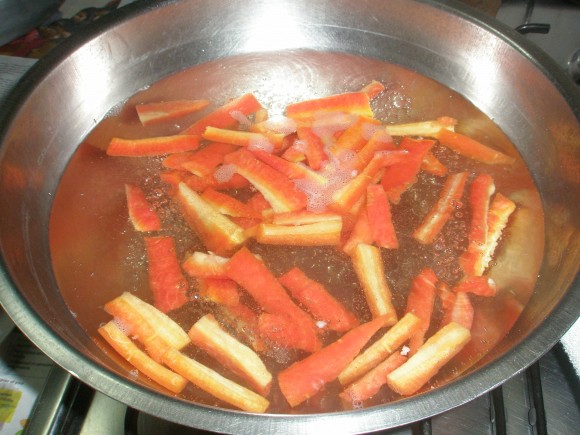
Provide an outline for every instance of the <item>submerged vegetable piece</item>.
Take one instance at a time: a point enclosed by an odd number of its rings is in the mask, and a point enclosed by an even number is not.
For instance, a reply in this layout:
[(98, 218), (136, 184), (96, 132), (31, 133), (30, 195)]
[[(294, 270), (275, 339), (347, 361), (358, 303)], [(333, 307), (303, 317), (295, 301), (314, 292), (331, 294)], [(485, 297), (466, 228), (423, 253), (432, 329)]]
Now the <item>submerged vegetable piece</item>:
[(365, 146), (365, 145), (372, 136), (373, 132), (379, 129), (380, 122), (374, 118), (372, 118), (361, 116), (341, 134), (334, 145), (329, 149), (332, 153), (338, 156), (342, 152), (347, 150), (358, 151)]
[(233, 164), (237, 172), (249, 181), (257, 190), (261, 192), (276, 212), (284, 212), (298, 210), (306, 207), (306, 197), (304, 193), (296, 189), (293, 183), (281, 173), (257, 159), (247, 150), (243, 149), (231, 154), (226, 157), (226, 163)]
[(316, 329), (313, 320), (293, 302), (281, 285), (266, 266), (247, 249), (243, 247), (230, 259), (226, 266), (227, 275), (245, 289), (264, 310), (272, 314), (281, 314), (290, 316), (299, 327), (298, 337), (299, 349), (312, 352), (320, 348), (321, 344), (316, 334)]
[(165, 313), (178, 308), (187, 302), (188, 299), (186, 293), (189, 287), (187, 281), (183, 275), (176, 254), (175, 249), (174, 238), (167, 236), (159, 236), (157, 237), (145, 237), (145, 241), (148, 261), (149, 285), (154, 298), (154, 306)]
[(173, 135), (175, 136), (157, 137), (138, 139), (134, 139), (112, 138), (106, 151), (108, 155), (113, 156), (139, 157), (150, 156), (155, 156), (194, 150), (199, 147), (199, 136), (193, 135)]
[(342, 216), (336, 213), (326, 212), (317, 213), (305, 210), (300, 210), (300, 211), (281, 213), (274, 213), (271, 217), (272, 223), (278, 225), (303, 225), (324, 222), (333, 222), (342, 221)]
[(414, 231), (413, 236), (417, 241), (423, 244), (429, 244), (433, 242), (435, 238), (440, 232), (449, 219), (455, 207), (460, 204), (468, 174), (465, 172), (450, 175), (447, 179), (440, 193), (438, 201), (437, 201), (423, 220), (420, 226)]
[(161, 222), (157, 214), (151, 204), (147, 199), (142, 189), (136, 186), (125, 184), (125, 191), (127, 200), (129, 217), (133, 226), (136, 231), (146, 232), (157, 231), (161, 229)]
[(354, 407), (359, 407), (361, 402), (374, 396), (387, 382), (387, 375), (407, 361), (407, 357), (399, 353), (394, 353), (373, 368), (361, 378), (350, 385), (340, 394), (341, 398)]
[(229, 216), (236, 217), (259, 218), (261, 217), (260, 213), (256, 212), (253, 208), (243, 203), (230, 195), (217, 191), (211, 188), (207, 188), (202, 194), (201, 197), (209, 204), (221, 213)]
[(372, 239), (379, 247), (390, 249), (397, 249), (399, 244), (393, 224), (391, 216), (391, 211), (389, 201), (386, 193), (381, 185), (369, 185), (367, 188), (367, 195), (366, 208)]
[(454, 131), (455, 125), (458, 123), (456, 119), (448, 117), (441, 117), (435, 120), (410, 123), (393, 125), (386, 125), (386, 131), (393, 136), (412, 136), (433, 137), (437, 137), (441, 131)]
[(309, 167), (314, 170), (318, 170), (322, 167), (322, 163), (329, 159), (324, 149), (325, 147), (321, 138), (316, 134), (312, 128), (302, 126), (297, 129), (297, 135), (299, 140)]
[(221, 400), (233, 406), (248, 412), (254, 412), (261, 413), (266, 411), (269, 406), (269, 401), (260, 395), (224, 377), (213, 370), (186, 356), (176, 350), (172, 349), (164, 356), (164, 363), (173, 370), (180, 374), (201, 389)]
[(435, 142), (431, 140), (416, 140), (406, 136), (402, 140), (398, 149), (407, 151), (409, 156), (403, 161), (387, 168), (382, 178), (381, 183), (390, 201), (396, 204), (399, 203), (401, 195), (411, 187), (416, 181), (423, 159)]
[(391, 291), (386, 280), (383, 264), (379, 248), (371, 245), (360, 243), (354, 248), (352, 256), (353, 265), (364, 292), (371, 313), (374, 318), (386, 315), (387, 321), (386, 325), (394, 325), (397, 321), (397, 314), (391, 300)]
[(424, 171), (437, 176), (445, 176), (448, 172), (448, 168), (442, 163), (430, 152), (424, 156), (421, 165), (421, 169)]
[(411, 337), (421, 327), (421, 319), (414, 314), (409, 312), (404, 316), (383, 335), (358, 356), (342, 371), (338, 377), (339, 382), (343, 385), (347, 385), (364, 375), (383, 361)]
[(226, 279), (225, 270), (225, 263), (227, 263), (228, 259), (211, 253), (206, 253), (197, 251), (190, 254), (182, 264), (183, 269), (190, 277)]
[(279, 278), (280, 282), (300, 304), (305, 307), (307, 311), (311, 313), (314, 319), (325, 322), (325, 328), (332, 330), (343, 332), (348, 331), (359, 324), (357, 318), (336, 299), (331, 294), (323, 285), (308, 277), (301, 269), (294, 267)]
[(452, 290), (457, 293), (466, 292), (485, 297), (491, 297), (495, 296), (497, 291), (497, 287), (493, 279), (485, 276), (468, 276), (457, 284)]
[(266, 244), (296, 246), (337, 246), (340, 242), (342, 224), (342, 220), (329, 220), (300, 225), (280, 225), (263, 223), (258, 225), (256, 235), (256, 239), (259, 243)]
[(357, 215), (354, 226), (348, 238), (341, 249), (346, 253), (352, 256), (354, 250), (358, 244), (362, 244), (371, 245), (373, 242), (373, 238), (366, 208), (365, 206)]
[(221, 305), (230, 306), (237, 306), (240, 302), (240, 296), (237, 284), (233, 280), (216, 278), (198, 278), (198, 285), (199, 295)]
[(474, 313), (474, 309), (468, 294), (464, 292), (458, 292), (455, 296), (453, 303), (447, 310), (444, 310), (444, 316), (441, 322), (442, 327), (452, 322), (454, 322), (468, 329), (471, 329), (473, 323)]
[(218, 254), (218, 255), (231, 252), (240, 246), (245, 242), (244, 230), (218, 211), (184, 183), (179, 183), (176, 198), (182, 209), (185, 217), (188, 222), (197, 233), (207, 248), (209, 250)]
[(375, 80), (372, 80), (369, 84), (362, 88), (361, 91), (365, 93), (369, 96), (370, 100), (376, 98), (379, 94), (385, 90), (385, 86), (380, 82)]
[(314, 171), (307, 166), (298, 162), (292, 162), (268, 152), (255, 150), (251, 153), (265, 163), (286, 176), (290, 179), (307, 179), (317, 184), (324, 185), (327, 181), (324, 176)]
[(229, 102), (207, 115), (197, 121), (183, 132), (183, 134), (190, 134), (201, 135), (208, 126), (219, 128), (229, 128), (236, 125), (237, 121), (232, 115), (232, 113), (239, 113), (245, 116), (248, 116), (262, 108), (262, 106), (253, 94), (249, 93)]
[(364, 116), (371, 118), (374, 116), (370, 104), (370, 100), (368, 94), (361, 92), (353, 92), (334, 95), (317, 99), (303, 101), (288, 105), (286, 109), (286, 116), (296, 119), (310, 118), (321, 112), (338, 112), (354, 114)]
[(353, 170), (359, 171), (365, 168), (370, 162), (375, 155), (377, 153), (381, 151), (392, 151), (396, 149), (392, 139), (383, 129), (377, 129), (366, 143), (356, 154), (352, 162), (349, 162)]
[(182, 376), (162, 366), (144, 353), (116, 326), (114, 322), (109, 322), (98, 329), (99, 334), (105, 339), (110, 346), (139, 371), (152, 380), (174, 393), (179, 393), (184, 389), (187, 384), (187, 380)]
[(473, 181), (470, 188), (469, 197), (471, 212), (470, 230), (469, 234), (467, 251), (459, 258), (460, 264), (464, 271), (468, 275), (476, 275), (480, 276), (483, 272), (483, 265), (487, 241), (488, 227), (488, 214), (490, 199), (495, 190), (494, 182), (491, 176), (487, 174), (479, 174)]
[(236, 145), (255, 149), (272, 150), (280, 148), (284, 137), (284, 135), (279, 133), (273, 133), (265, 134), (253, 132), (224, 129), (213, 127), (207, 127), (202, 135), (204, 139), (212, 141)]
[(260, 358), (253, 350), (246, 346), (228, 333), (220, 326), (213, 315), (207, 314), (197, 321), (188, 332), (188, 334), (193, 344), (204, 350), (210, 355), (231, 371), (245, 380), (261, 395), (266, 395), (269, 393), (272, 381), (272, 376)]
[(135, 108), (141, 123), (145, 126), (159, 122), (175, 119), (183, 116), (203, 109), (209, 105), (211, 101), (203, 99), (204, 100), (180, 100), (146, 103), (136, 105)]
[(336, 341), (315, 353), (281, 371), (278, 376), (278, 382), (283, 395), (291, 406), (295, 407), (317, 393), (329, 382), (333, 381), (340, 373), (360, 351), (372, 336), (380, 329), (386, 325), (389, 320), (385, 317), (378, 317), (353, 329)]
[(444, 365), (452, 359), (469, 341), (471, 337), (468, 329), (456, 323), (452, 322), (443, 327), (427, 340), (411, 358), (406, 362), (387, 376), (387, 384), (394, 391), (403, 396), (408, 396), (415, 393), (431, 379), (439, 370)]
[(421, 320), (421, 324), (419, 330), (412, 335), (409, 345), (412, 354), (423, 344), (426, 333), (430, 326), (436, 291), (436, 285), (438, 278), (431, 269), (427, 268), (421, 271), (412, 281), (411, 288), (407, 300), (406, 312), (411, 312), (418, 316)]
[[(213, 174), (214, 170), (223, 162), (225, 155), (236, 150), (238, 146), (222, 143), (214, 142), (207, 145), (191, 154), (187, 160), (181, 162), (179, 169), (186, 170), (200, 177), (204, 177)], [(166, 161), (172, 162), (169, 160), (174, 156), (169, 156), (164, 161), (164, 165), (166, 165)]]
[(510, 165), (516, 162), (514, 158), (494, 149), (484, 145), (477, 141), (467, 136), (446, 129), (442, 129), (437, 133), (437, 137), (441, 144), (466, 157), (489, 164)]

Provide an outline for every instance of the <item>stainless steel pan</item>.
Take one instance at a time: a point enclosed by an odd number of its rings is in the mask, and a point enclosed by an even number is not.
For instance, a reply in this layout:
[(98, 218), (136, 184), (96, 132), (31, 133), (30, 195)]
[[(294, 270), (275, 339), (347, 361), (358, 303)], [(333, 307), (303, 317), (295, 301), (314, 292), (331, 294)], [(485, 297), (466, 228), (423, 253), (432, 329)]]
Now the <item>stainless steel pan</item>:
[[(457, 3), (401, 0), (379, 1), (313, 0), (191, 0), (187, 1), (139, 2), (103, 19), (39, 63), (23, 80), (0, 112), (0, 245), (1, 249), (0, 296), (3, 306), (19, 327), (55, 361), (87, 384), (131, 406), (179, 423), (210, 430), (239, 433), (342, 432), (358, 433), (406, 424), (459, 405), (492, 388), (535, 361), (556, 342), (580, 314), (579, 268), (580, 260), (580, 93), (549, 58), (506, 27)], [(378, 407), (348, 412), (313, 415), (255, 415), (195, 405), (166, 396), (126, 377), (81, 328), (61, 296), (51, 266), (47, 228), (53, 199), (62, 173), (80, 141), (110, 109), (145, 86), (165, 76), (195, 64), (239, 54), (301, 48), (352, 53), (397, 63), (438, 81), (465, 96), (494, 121), (516, 145), (528, 165), (539, 190), (545, 212), (546, 250), (537, 283), (529, 304), (511, 333), (465, 376), (425, 394)]]

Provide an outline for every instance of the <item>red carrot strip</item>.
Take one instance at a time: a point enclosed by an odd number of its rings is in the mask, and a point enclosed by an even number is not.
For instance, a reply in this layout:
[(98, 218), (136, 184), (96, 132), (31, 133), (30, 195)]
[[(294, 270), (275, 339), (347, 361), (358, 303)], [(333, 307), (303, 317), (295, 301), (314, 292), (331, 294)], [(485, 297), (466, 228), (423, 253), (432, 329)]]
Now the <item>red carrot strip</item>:
[(348, 331), (359, 324), (357, 318), (336, 299), (331, 294), (323, 285), (308, 277), (301, 269), (294, 267), (279, 278), (281, 284), (288, 289), (292, 296), (310, 312), (315, 319), (325, 322), (328, 329), (343, 332)]
[(423, 121), (403, 124), (389, 125), (385, 126), (387, 133), (393, 136), (403, 136), (426, 137), (437, 137), (438, 133), (443, 129), (453, 131), (458, 120), (450, 117), (445, 116), (435, 119), (437, 120)]
[(299, 327), (300, 348), (307, 351), (311, 352), (320, 348), (320, 342), (316, 334), (316, 328), (312, 319), (293, 302), (284, 289), (267, 267), (246, 248), (242, 247), (230, 260), (225, 267), (227, 275), (245, 289), (264, 310), (272, 314), (282, 314), (291, 316)]
[(441, 322), (442, 326), (449, 324), (450, 322), (454, 322), (470, 330), (473, 323), (474, 313), (474, 309), (468, 294), (464, 292), (458, 292), (450, 309), (444, 311), (444, 316)]
[(329, 159), (324, 150), (324, 144), (320, 137), (315, 133), (311, 127), (307, 127), (301, 126), (297, 130), (298, 139), (303, 143), (302, 145), (304, 149), (304, 154), (308, 163), (308, 166), (314, 170), (318, 170), (322, 167), (322, 163)]
[(201, 135), (205, 130), (209, 126), (220, 128), (228, 128), (237, 124), (237, 120), (232, 117), (232, 112), (238, 112), (243, 115), (247, 116), (261, 109), (262, 107), (258, 100), (250, 93), (243, 95), (240, 97), (229, 102), (207, 115), (197, 121), (183, 132), (185, 134), (192, 134)]
[(411, 312), (418, 316), (421, 320), (421, 324), (419, 330), (412, 335), (409, 345), (412, 353), (416, 352), (419, 347), (423, 344), (426, 333), (430, 326), (435, 297), (435, 286), (438, 279), (434, 272), (430, 268), (425, 268), (412, 280), (411, 288), (407, 300), (406, 313)]
[(424, 157), (421, 164), (421, 170), (437, 176), (445, 176), (448, 172), (448, 168), (442, 163), (429, 151)]
[(245, 204), (233, 197), (224, 193), (215, 190), (211, 188), (207, 188), (201, 196), (205, 201), (221, 213), (229, 216), (236, 217), (261, 218), (261, 214), (257, 212), (251, 207)]
[(416, 392), (432, 378), (439, 370), (444, 365), (456, 355), (465, 345), (471, 338), (469, 330), (460, 325), (452, 322), (442, 328), (426, 341), (424, 345), (406, 362), (387, 376), (387, 383), (390, 388), (401, 395), (407, 396)]
[(416, 182), (418, 173), (420, 169), (422, 161), (424, 157), (434, 144), (433, 140), (416, 140), (409, 137), (404, 137), (400, 144), (399, 149), (408, 151), (408, 158), (403, 162), (393, 165), (386, 169), (381, 181), (383, 187), (390, 201), (396, 204), (400, 201), (401, 195), (411, 187)]
[[(184, 169), (200, 177), (211, 175), (218, 166), (223, 163), (224, 156), (229, 153), (235, 151), (238, 147), (234, 145), (216, 142), (213, 142), (198, 150), (191, 155), (187, 160), (182, 162), (179, 169)], [(171, 156), (165, 159), (169, 160)]]
[(272, 376), (262, 361), (256, 353), (225, 331), (211, 314), (207, 314), (197, 321), (188, 332), (188, 334), (193, 344), (201, 348), (214, 358), (221, 364), (248, 382), (260, 395), (266, 395), (269, 393), (272, 381)]
[(397, 352), (389, 356), (387, 359), (380, 363), (361, 378), (346, 388), (339, 396), (348, 403), (352, 404), (353, 407), (360, 407), (361, 402), (374, 396), (387, 382), (387, 376), (393, 371), (407, 361), (407, 357)]
[(254, 150), (252, 154), (262, 161), (291, 179), (307, 179), (317, 184), (323, 185), (327, 181), (325, 177), (314, 171), (307, 166), (298, 162), (293, 162), (267, 152)]
[(475, 270), (475, 275), (482, 275), (489, 264), (497, 246), (502, 233), (507, 225), (509, 217), (515, 210), (516, 206), (514, 202), (500, 193), (497, 193), (492, 200), (488, 213), (488, 230), (486, 243), (479, 268)]
[(451, 289), (456, 293), (465, 292), (474, 294), (479, 296), (486, 297), (492, 297), (496, 295), (497, 291), (497, 287), (493, 279), (485, 276), (468, 276)]
[(437, 135), (437, 137), (442, 145), (451, 149), (466, 157), (489, 164), (509, 165), (515, 162), (514, 158), (487, 146), (465, 135), (444, 129), (441, 129)]
[(189, 287), (187, 281), (183, 275), (176, 255), (173, 237), (165, 236), (157, 237), (145, 237), (148, 261), (149, 283), (153, 296), (155, 306), (164, 313), (179, 308), (188, 301), (186, 294)]
[(384, 268), (379, 248), (373, 246), (360, 243), (355, 248), (352, 255), (353, 265), (358, 278), (361, 284), (370, 310), (373, 317), (387, 316), (388, 321), (388, 325), (396, 324), (397, 320), (397, 314), (391, 300), (391, 291), (388, 285), (384, 271)]
[(343, 245), (342, 250), (349, 255), (352, 255), (357, 245), (361, 243), (364, 244), (369, 245), (373, 243), (373, 238), (366, 208), (365, 206), (357, 215), (356, 221), (352, 230), (347, 240)]
[(391, 136), (386, 133), (383, 129), (378, 129), (360, 150), (356, 153), (356, 157), (351, 164), (353, 169), (359, 171), (368, 165), (376, 153), (382, 151), (391, 151), (396, 150)]
[(443, 312), (447, 312), (451, 310), (455, 302), (456, 294), (457, 293), (453, 292), (447, 284), (441, 281), (437, 282), (437, 295), (441, 303), (442, 308)]
[(183, 183), (179, 183), (176, 198), (182, 209), (184, 216), (190, 225), (197, 233), (209, 251), (215, 252), (219, 255), (231, 252), (245, 242), (244, 230), (214, 208), (209, 204), (199, 195)]
[(176, 100), (174, 101), (170, 101), (147, 103), (139, 104), (135, 106), (139, 119), (144, 126), (164, 121), (175, 119), (183, 116), (203, 109), (210, 104), (210, 100)]
[(190, 160), (198, 151), (186, 151), (188, 152), (177, 153), (171, 154), (164, 158), (162, 162), (163, 167), (169, 169), (182, 170), (182, 164)]
[(371, 100), (375, 98), (382, 92), (385, 90), (385, 86), (380, 82), (375, 80), (372, 80), (369, 84), (362, 88), (361, 91), (367, 94)]
[(274, 314), (265, 312), (259, 315), (257, 328), (259, 337), (275, 348), (299, 349), (303, 349), (304, 345), (303, 335), (300, 330), (301, 326), (292, 316), (281, 313)]
[(251, 152), (242, 149), (226, 156), (226, 163), (232, 164), (236, 167), (236, 171), (250, 182), (257, 190), (261, 192), (271, 205), (274, 210), (278, 212), (283, 212), (297, 210), (305, 208), (307, 199), (304, 193), (296, 189), (292, 181), (279, 172), (254, 157)]
[(342, 220), (330, 220), (301, 225), (280, 225), (263, 223), (258, 225), (255, 237), (258, 242), (264, 244), (299, 246), (336, 246), (340, 243), (342, 224)]
[(199, 136), (193, 135), (174, 135), (176, 136), (157, 137), (138, 139), (134, 139), (112, 138), (106, 151), (107, 155), (114, 156), (139, 157), (146, 156), (154, 156), (194, 150), (199, 147)]
[(136, 231), (145, 232), (157, 231), (161, 229), (161, 222), (157, 214), (143, 192), (139, 187), (126, 184), (125, 187), (125, 191), (127, 200), (129, 217), (133, 226)]
[(370, 105), (369, 96), (363, 92), (347, 93), (339, 94), (312, 100), (307, 100), (288, 105), (286, 109), (286, 116), (293, 118), (309, 118), (315, 115), (319, 112), (342, 112), (361, 115), (371, 118), (374, 116)]
[(330, 147), (330, 150), (333, 154), (338, 155), (342, 152), (348, 150), (359, 151), (369, 140), (374, 129), (378, 129), (380, 125), (380, 122), (374, 118), (364, 117), (359, 117), (356, 121), (345, 130), (339, 137), (334, 145)]
[(226, 190), (246, 187), (250, 184), (246, 179), (238, 174), (234, 173), (229, 179), (221, 181), (215, 178), (215, 175), (209, 175), (200, 177), (198, 176), (191, 176), (184, 180), (188, 187), (196, 192), (202, 192), (209, 188), (212, 188), (216, 190)]
[(253, 132), (217, 128), (208, 126), (202, 135), (204, 139), (212, 141), (236, 145), (245, 147), (269, 150), (277, 149), (281, 147), (282, 141), (285, 135), (278, 133), (273, 133), (265, 134)]
[(448, 177), (442, 189), (438, 200), (427, 214), (418, 228), (414, 231), (413, 236), (419, 243), (426, 244), (431, 244), (449, 219), (453, 211), (455, 205), (459, 204), (462, 197), (468, 174), (465, 172), (454, 174)]
[(227, 306), (234, 306), (240, 304), (240, 296), (237, 284), (233, 281), (229, 279), (211, 278), (199, 278), (198, 280), (199, 288), (198, 286), (199, 295), (219, 304)]
[(300, 210), (300, 211), (280, 213), (274, 213), (271, 217), (271, 223), (278, 225), (301, 225), (333, 221), (341, 221), (342, 219), (341, 215), (335, 213), (327, 212), (316, 213), (305, 210)]
[(375, 243), (380, 247), (390, 249), (397, 249), (399, 245), (392, 220), (390, 207), (388, 198), (385, 191), (381, 185), (369, 185), (367, 188), (367, 198), (366, 207), (372, 238)]
[(492, 177), (487, 174), (479, 174), (472, 183), (469, 195), (471, 214), (470, 230), (468, 240), (468, 246), (466, 251), (461, 255), (459, 262), (464, 271), (468, 275), (481, 275), (483, 272), (482, 267), (488, 231), (488, 214), (490, 199), (495, 190), (494, 183)]
[(387, 321), (386, 317), (378, 317), (349, 331), (338, 340), (304, 359), (293, 364), (279, 373), (278, 380), (281, 391), (290, 405), (294, 407), (316, 394), (329, 382), (333, 381), (338, 375), (360, 351), (367, 342), (378, 330), (386, 325)]
[(222, 320), (226, 323), (250, 344), (255, 351), (260, 352), (266, 349), (264, 342), (261, 338), (258, 329), (258, 315), (248, 307), (242, 303), (230, 306), (220, 305), (217, 308), (218, 313), (221, 313)]

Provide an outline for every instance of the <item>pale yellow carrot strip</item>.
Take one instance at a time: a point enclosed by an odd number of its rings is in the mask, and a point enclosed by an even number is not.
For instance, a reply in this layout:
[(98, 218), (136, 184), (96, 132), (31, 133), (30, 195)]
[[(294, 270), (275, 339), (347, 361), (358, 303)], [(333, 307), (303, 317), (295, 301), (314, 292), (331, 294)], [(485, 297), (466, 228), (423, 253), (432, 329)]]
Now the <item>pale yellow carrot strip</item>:
[(257, 228), (256, 239), (259, 242), (265, 244), (303, 246), (335, 246), (339, 244), (340, 240), (342, 225), (342, 220), (330, 220), (302, 225), (289, 225), (259, 224)]
[(180, 393), (187, 384), (187, 380), (179, 374), (175, 373), (156, 362), (141, 350), (111, 321), (98, 329), (99, 334), (126, 360), (139, 371), (152, 380), (175, 393)]
[(407, 396), (415, 393), (433, 377), (439, 370), (443, 366), (455, 356), (469, 341), (471, 337), (469, 330), (455, 322), (451, 322), (442, 328), (426, 341), (408, 361), (387, 376), (387, 383), (390, 388), (401, 395)]
[(359, 378), (376, 366), (409, 339), (419, 327), (421, 323), (419, 317), (412, 313), (408, 313), (402, 318), (383, 335), (350, 363), (341, 373), (338, 378), (342, 385), (347, 385)]
[(164, 363), (172, 369), (183, 376), (199, 388), (219, 399), (233, 406), (249, 412), (264, 413), (269, 406), (269, 401), (265, 398), (254, 392), (224, 377), (218, 373), (190, 358), (175, 349), (171, 349), (164, 357)]
[(391, 291), (385, 277), (384, 268), (379, 248), (370, 244), (359, 243), (353, 251), (352, 257), (353, 265), (364, 292), (367, 302), (373, 318), (385, 315), (389, 318), (387, 325), (394, 325), (397, 321), (397, 314), (391, 300)]
[(410, 123), (402, 124), (388, 125), (385, 127), (388, 134), (392, 136), (417, 136), (436, 137), (439, 132), (443, 129), (453, 131), (457, 122), (455, 119), (448, 117), (440, 117), (439, 119), (433, 120)]
[(508, 198), (500, 193), (497, 193), (491, 202), (488, 212), (488, 230), (486, 243), (482, 255), (482, 260), (480, 266), (475, 273), (481, 276), (489, 264), (500, 239), (501, 235), (507, 224), (509, 218), (516, 208), (516, 204)]
[(207, 314), (195, 323), (189, 331), (188, 334), (193, 344), (203, 349), (222, 364), (247, 381), (262, 395), (268, 395), (272, 381), (272, 376), (258, 355), (251, 349), (223, 330), (212, 314)]
[(145, 302), (136, 296), (128, 292), (124, 292), (120, 297), (130, 305), (145, 318), (152, 327), (154, 327), (158, 335), (170, 346), (177, 349), (181, 349), (191, 342), (185, 331), (177, 323), (164, 313), (153, 306)]

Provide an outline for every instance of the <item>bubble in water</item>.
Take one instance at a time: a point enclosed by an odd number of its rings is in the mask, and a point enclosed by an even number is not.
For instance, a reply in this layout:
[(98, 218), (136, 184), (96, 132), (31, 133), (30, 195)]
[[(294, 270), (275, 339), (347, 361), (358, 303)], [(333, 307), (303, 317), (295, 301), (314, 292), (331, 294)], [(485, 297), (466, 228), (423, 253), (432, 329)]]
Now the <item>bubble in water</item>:
[(129, 370), (129, 375), (134, 378), (138, 377), (139, 373), (140, 372), (136, 369), (131, 369), (133, 370)]
[(234, 165), (228, 164), (224, 164), (215, 170), (213, 175), (216, 180), (221, 183), (229, 181), (233, 176), (236, 172), (236, 168)]

